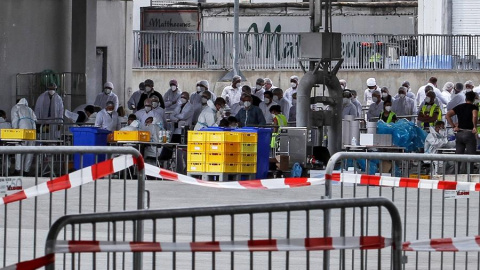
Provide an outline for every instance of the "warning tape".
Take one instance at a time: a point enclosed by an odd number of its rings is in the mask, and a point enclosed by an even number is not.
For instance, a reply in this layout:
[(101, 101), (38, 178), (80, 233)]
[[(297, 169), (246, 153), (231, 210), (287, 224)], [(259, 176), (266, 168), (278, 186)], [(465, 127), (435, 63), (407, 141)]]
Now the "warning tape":
[(55, 262), (55, 258), (54, 254), (48, 254), (46, 256), (27, 261), (16, 263), (18, 264), (11, 265), (1, 269), (2, 270), (32, 270), (40, 268), (48, 265)]
[(280, 189), (298, 187), (318, 185), (322, 185), (326, 182), (324, 178), (281, 178), (258, 180), (229, 181), (221, 182), (204, 181), (188, 176), (184, 175), (148, 164), (145, 164), (145, 171), (146, 175), (173, 181), (196, 185), (209, 187), (235, 189)]
[(405, 242), (403, 245), (403, 251), (410, 251), (445, 252), (480, 252), (480, 236), (473, 236), (471, 237), (445, 238), (438, 239), (418, 240)]
[(302, 251), (325, 250), (358, 249), (379, 249), (390, 246), (392, 243), (391, 239), (378, 236), (363, 236), (359, 237), (341, 237), (307, 238), (275, 239), (269, 239), (238, 241), (187, 242), (122, 242), (100, 241), (56, 241), (55, 248), (55, 253), (74, 253), (97, 252), (250, 252), (273, 251)]
[(26, 189), (10, 195), (1, 198), (0, 205), (11, 203), (58, 191), (65, 190), (83, 185), (92, 182), (101, 178), (117, 172), (136, 164), (140, 167), (143, 167), (143, 158), (138, 159), (133, 157), (132, 155), (123, 155), (93, 165), (76, 171), (59, 177), (54, 179)]
[(326, 180), (331, 180), (340, 182), (373, 186), (399, 187), (408, 188), (426, 189), (443, 190), (472, 191), (480, 191), (480, 183), (479, 183), (448, 181), (444, 181), (429, 179), (424, 179), (408, 178), (398, 177), (382, 176), (358, 174), (336, 173), (330, 175), (326, 174), (325, 176)]

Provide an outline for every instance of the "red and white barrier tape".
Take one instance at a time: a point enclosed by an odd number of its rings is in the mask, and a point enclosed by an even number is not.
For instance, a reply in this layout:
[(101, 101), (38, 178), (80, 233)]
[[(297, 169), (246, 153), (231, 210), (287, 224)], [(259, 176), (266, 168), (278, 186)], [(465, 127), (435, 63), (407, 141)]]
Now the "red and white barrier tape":
[(121, 242), (99, 241), (56, 241), (55, 253), (73, 253), (96, 252), (251, 252), (274, 251), (302, 251), (325, 250), (356, 249), (379, 249), (390, 246), (392, 242), (391, 239), (378, 236), (364, 236), (360, 237), (337, 237), (315, 238), (275, 239), (269, 239), (238, 241), (191, 242)]
[(480, 183), (445, 181), (426, 179), (407, 178), (399, 177), (382, 176), (358, 174), (335, 173), (331, 175), (325, 175), (326, 179), (346, 183), (359, 184), (373, 186), (401, 187), (406, 188), (428, 189), (443, 190), (472, 191), (480, 191)]
[(473, 236), (471, 237), (445, 238), (438, 239), (418, 240), (405, 242), (403, 245), (403, 251), (412, 251), (443, 252), (480, 252), (480, 236)]
[(11, 265), (1, 269), (2, 270), (32, 270), (40, 268), (48, 265), (55, 262), (55, 255), (53, 254), (49, 254), (49, 255), (31, 260), (17, 263), (18, 264)]
[(18, 201), (58, 191), (65, 190), (83, 185), (89, 183), (106, 176), (120, 171), (136, 164), (141, 168), (143, 168), (143, 159), (139, 160), (131, 155), (121, 155), (123, 156), (116, 157), (70, 173), (40, 184), (1, 198), (0, 201), (0, 205), (7, 204)]
[(145, 164), (145, 171), (146, 175), (173, 181), (202, 186), (219, 188), (238, 189), (280, 189), (298, 187), (317, 185), (322, 185), (326, 182), (324, 178), (281, 178), (258, 180), (229, 181), (221, 182), (204, 181), (188, 176), (187, 176), (148, 164)]

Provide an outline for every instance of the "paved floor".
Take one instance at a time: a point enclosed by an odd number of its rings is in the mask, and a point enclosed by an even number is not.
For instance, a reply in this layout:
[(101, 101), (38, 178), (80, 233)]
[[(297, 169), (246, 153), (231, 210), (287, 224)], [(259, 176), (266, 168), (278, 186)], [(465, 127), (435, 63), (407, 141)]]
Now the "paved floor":
[[(110, 180), (100, 180), (95, 183), (63, 192), (47, 195), (6, 206), (0, 215), (0, 245), (5, 247), (0, 255), (0, 265), (15, 263), (18, 258), (24, 260), (43, 255), (46, 234), (52, 222), (64, 214), (132, 210), (136, 209), (136, 181)], [(401, 212), (406, 240), (472, 235), (479, 235), (479, 194), (471, 194), (469, 199), (444, 199), (442, 192), (425, 190), (354, 187), (335, 186), (334, 197), (339, 198), (384, 196), (393, 200)], [(146, 188), (150, 194), (150, 209), (159, 209), (300, 201), (320, 199), (324, 193), (324, 186), (316, 186), (278, 190), (233, 190), (202, 187), (167, 181), (147, 181)], [(209, 253), (196, 254), (193, 259), (191, 253), (177, 253), (175, 257), (171, 254), (144, 255), (145, 269), (172, 269), (174, 262), (177, 269), (192, 269), (192, 261), (196, 262), (196, 269), (216, 269), (231, 269), (232, 258), (230, 253), (213, 255)], [(444, 253), (418, 253), (408, 252), (406, 269), (434, 269), (459, 267), (463, 269), (478, 269), (478, 253)], [(321, 236), (322, 215), (313, 212), (308, 219), (303, 212), (290, 215), (290, 228), (286, 227), (286, 214), (273, 214), (272, 219), (272, 237), (284, 238), (289, 233), (291, 237), (306, 237), (306, 222), (310, 223), (310, 236)], [(379, 212), (375, 209), (365, 213), (346, 211), (346, 235), (359, 235), (360, 230), (372, 235), (378, 234), (379, 226), (382, 235), (389, 237), (390, 233), (388, 215), (383, 211), (379, 222)], [(305, 252), (291, 252), (288, 257), (285, 252), (277, 252), (272, 255), (272, 269), (309, 269), (321, 269), (322, 252), (312, 252), (309, 259)], [(351, 269), (380, 269), (388, 269), (390, 257), (388, 248), (379, 253), (371, 250), (362, 257), (359, 251), (347, 251), (345, 257), (345, 267)], [(212, 218), (204, 218), (196, 221), (194, 229), (192, 219), (183, 219), (176, 224), (176, 241), (192, 241), (192, 230), (196, 230), (196, 241), (211, 241)], [(268, 269), (269, 253), (258, 253), (252, 256), (248, 253), (234, 254), (234, 269), (262, 269)], [(97, 269), (120, 269), (124, 262), (124, 269), (131, 269), (131, 255), (96, 255)], [(153, 222), (146, 223), (146, 240), (172, 241), (172, 221), (156, 222), (155, 239), (152, 232)], [(235, 219), (235, 240), (248, 240), (251, 223), (251, 218), (246, 215)], [(230, 240), (231, 218), (223, 217), (215, 221), (216, 240)], [(268, 215), (254, 217), (254, 237), (259, 238), (268, 238)], [(80, 269), (92, 269), (93, 256), (87, 254), (81, 256)], [(124, 236), (128, 241), (131, 236), (131, 223), (117, 230), (118, 241)], [(109, 226), (97, 227), (97, 239), (108, 239)], [(337, 212), (332, 219), (332, 235), (339, 234), (340, 220)], [(340, 261), (338, 252), (332, 252), (332, 269), (338, 269)], [(90, 225), (82, 228), (82, 239), (92, 238)], [(34, 179), (24, 179), (24, 188), (34, 185)], [(71, 262), (69, 255), (66, 260), (68, 266)], [(61, 262), (62, 256), (57, 256), (57, 260)], [(360, 226), (361, 221), (369, 226)], [(59, 270), (64, 266), (58, 262)]]

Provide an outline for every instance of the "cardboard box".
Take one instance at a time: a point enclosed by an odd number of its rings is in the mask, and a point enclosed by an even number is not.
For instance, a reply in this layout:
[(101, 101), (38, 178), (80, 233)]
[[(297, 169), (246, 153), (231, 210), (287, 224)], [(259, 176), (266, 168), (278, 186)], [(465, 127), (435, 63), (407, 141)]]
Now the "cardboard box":
[(276, 156), (277, 162), (277, 166), (279, 170), (284, 171), (288, 171), (290, 170), (289, 165), (289, 156), (285, 155), (278, 155)]
[(392, 135), (390, 134), (360, 134), (360, 145), (369, 146), (392, 146)]

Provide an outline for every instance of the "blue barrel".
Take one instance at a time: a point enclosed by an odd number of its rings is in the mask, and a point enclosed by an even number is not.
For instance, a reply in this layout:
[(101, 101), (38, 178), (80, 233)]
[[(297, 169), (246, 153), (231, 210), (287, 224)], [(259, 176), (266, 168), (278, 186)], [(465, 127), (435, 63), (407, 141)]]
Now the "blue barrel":
[(240, 132), (256, 132), (258, 140), (257, 143), (257, 168), (256, 179), (266, 179), (268, 175), (269, 165), (269, 158), (271, 150), (270, 146), (272, 133), (272, 128), (261, 128), (247, 127), (245, 128), (235, 129), (235, 131)]
[[(73, 146), (107, 146), (107, 138), (111, 131), (107, 130), (96, 127), (71, 127), (70, 130), (73, 135)], [(98, 155), (94, 154), (83, 154), (83, 168), (87, 167), (99, 162), (106, 160), (106, 154), (102, 154)], [(74, 154), (74, 168), (77, 170), (82, 168), (81, 163), (82, 155), (78, 154)]]

